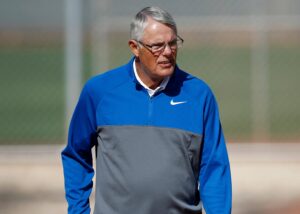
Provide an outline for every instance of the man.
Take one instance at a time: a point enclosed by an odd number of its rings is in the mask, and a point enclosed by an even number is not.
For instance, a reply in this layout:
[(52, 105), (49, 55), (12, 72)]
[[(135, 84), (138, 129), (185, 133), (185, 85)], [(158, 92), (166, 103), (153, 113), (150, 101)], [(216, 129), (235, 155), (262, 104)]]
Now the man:
[(69, 206), (68, 213), (90, 213), (89, 198), (93, 186), (92, 179), (94, 174), (91, 150), (96, 144), (97, 155), (96, 166), (96, 193), (94, 214), (201, 214), (202, 203), (207, 214), (231, 213), (231, 185), (230, 168), (216, 102), (211, 90), (204, 82), (186, 73), (178, 68), (176, 64), (176, 58), (178, 47), (184, 42), (177, 34), (176, 24), (170, 14), (158, 7), (147, 7), (140, 11), (135, 17), (131, 24), (131, 38), (129, 42), (129, 46), (134, 56), (128, 64), (92, 78), (86, 84), (83, 89), (71, 121), (67, 146), (62, 153), (65, 181), (66, 196)]

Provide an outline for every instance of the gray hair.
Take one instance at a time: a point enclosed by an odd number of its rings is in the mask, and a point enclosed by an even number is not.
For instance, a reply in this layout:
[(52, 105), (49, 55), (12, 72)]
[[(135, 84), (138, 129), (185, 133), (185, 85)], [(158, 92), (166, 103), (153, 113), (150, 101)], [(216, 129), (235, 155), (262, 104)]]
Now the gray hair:
[(172, 16), (166, 11), (158, 7), (150, 6), (152, 7), (147, 7), (138, 12), (132, 21), (130, 27), (130, 38), (138, 41), (141, 40), (145, 28), (147, 24), (147, 22), (148, 16), (156, 21), (169, 26), (170, 28), (174, 30), (174, 31), (177, 36), (177, 27), (175, 22)]

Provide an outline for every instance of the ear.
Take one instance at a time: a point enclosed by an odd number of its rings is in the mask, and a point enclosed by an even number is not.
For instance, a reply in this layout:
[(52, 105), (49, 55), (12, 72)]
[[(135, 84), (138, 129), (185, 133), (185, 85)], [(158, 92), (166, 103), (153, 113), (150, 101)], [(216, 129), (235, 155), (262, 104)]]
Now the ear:
[(138, 43), (134, 40), (129, 40), (128, 43), (130, 49), (133, 54), (137, 57), (139, 56), (139, 50)]

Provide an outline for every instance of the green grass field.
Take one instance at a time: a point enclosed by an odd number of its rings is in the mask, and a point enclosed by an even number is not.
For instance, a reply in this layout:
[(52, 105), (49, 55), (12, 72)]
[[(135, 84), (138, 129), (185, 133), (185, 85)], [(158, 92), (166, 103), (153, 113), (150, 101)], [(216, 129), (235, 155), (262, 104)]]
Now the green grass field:
[[(58, 47), (31, 47), (13, 48), (0, 48), (0, 97), (1, 101), (0, 110), (0, 144), (10, 144), (61, 143), (65, 137), (64, 124), (64, 62), (63, 49)], [(252, 135), (251, 122), (251, 92), (250, 88), (251, 56), (250, 48), (244, 47), (221, 47), (213, 46), (184, 48), (178, 56), (178, 62), (181, 68), (205, 80), (212, 88), (218, 100), (222, 122), (227, 139), (236, 140), (251, 140)], [(296, 47), (274, 47), (270, 48), (269, 65), (269, 95), (270, 132), (272, 140), (294, 140), (300, 138), (300, 101), (299, 97), (300, 87), (298, 83), (300, 79), (300, 46)], [(125, 46), (119, 46), (122, 48), (111, 51), (110, 64), (111, 68), (127, 62), (130, 55)], [(86, 50), (84, 61), (84, 80), (91, 76), (90, 55)]]

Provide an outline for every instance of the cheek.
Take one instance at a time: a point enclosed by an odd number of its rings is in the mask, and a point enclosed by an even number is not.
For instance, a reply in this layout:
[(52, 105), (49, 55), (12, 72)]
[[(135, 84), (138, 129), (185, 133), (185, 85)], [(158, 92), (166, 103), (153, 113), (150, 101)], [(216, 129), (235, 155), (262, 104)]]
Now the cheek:
[(177, 55), (177, 51), (173, 54), (173, 57), (176, 61)]
[(152, 70), (156, 69), (157, 65), (157, 60), (152, 57), (147, 55), (144, 55), (140, 57), (140, 59), (142, 63), (142, 65), (143, 63), (146, 68), (147, 66), (147, 69)]

